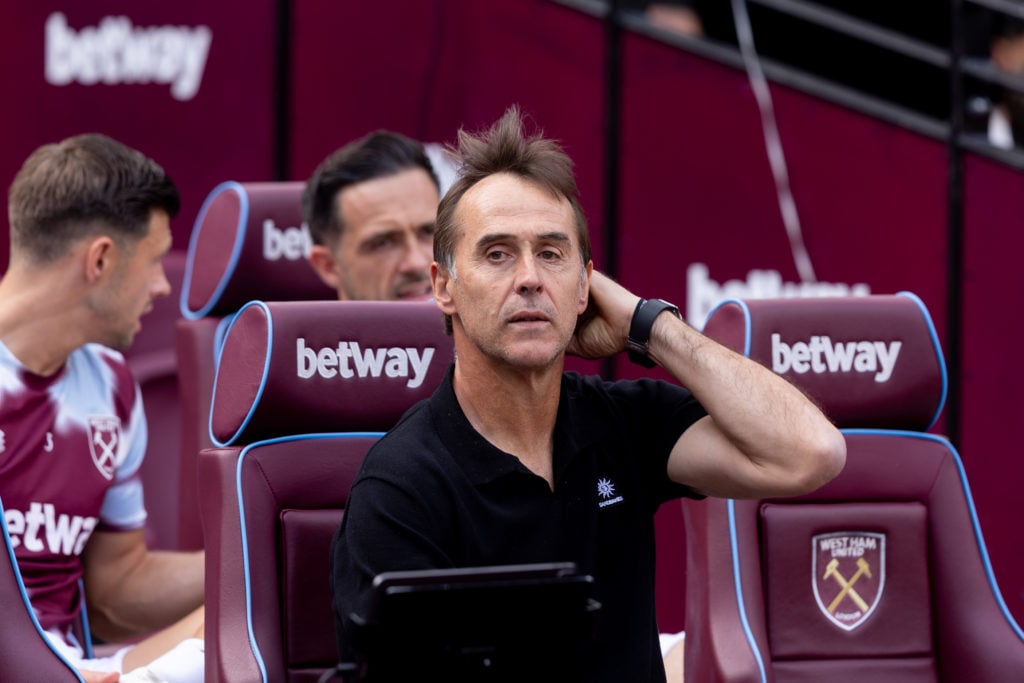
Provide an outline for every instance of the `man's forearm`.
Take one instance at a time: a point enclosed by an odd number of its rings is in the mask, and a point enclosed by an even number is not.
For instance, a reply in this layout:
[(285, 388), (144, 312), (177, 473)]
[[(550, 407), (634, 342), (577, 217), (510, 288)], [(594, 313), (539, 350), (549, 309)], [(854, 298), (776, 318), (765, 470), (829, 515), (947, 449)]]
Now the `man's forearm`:
[(157, 630), (175, 622), (202, 605), (204, 600), (204, 554), (200, 552), (175, 552), (149, 551), (145, 559), (124, 576), (116, 590), (109, 591), (104, 605), (92, 605), (97, 609), (89, 611), (92, 629), (106, 639), (117, 640)]
[[(815, 405), (798, 388), (765, 367), (736, 353), (696, 331), (674, 316), (664, 313), (657, 317), (651, 332), (650, 355), (697, 398), (712, 418), (715, 428), (753, 467), (756, 477), (750, 480), (762, 482), (769, 492), (788, 495), (816, 488), (836, 475), (844, 462), (845, 446), (841, 435)], [(734, 472), (742, 483), (745, 472)], [(751, 495), (760, 495), (760, 491), (752, 490)]]

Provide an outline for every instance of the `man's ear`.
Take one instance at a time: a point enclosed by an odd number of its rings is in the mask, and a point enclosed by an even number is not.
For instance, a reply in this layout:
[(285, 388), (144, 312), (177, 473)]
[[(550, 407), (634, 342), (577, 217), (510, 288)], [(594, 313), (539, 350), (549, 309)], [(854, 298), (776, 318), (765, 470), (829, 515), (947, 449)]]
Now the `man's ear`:
[(590, 281), (593, 270), (593, 263), (591, 259), (586, 265), (581, 274), (580, 295), (577, 314), (581, 316), (588, 306), (589, 298)]
[(454, 281), (446, 269), (440, 267), (437, 262), (433, 262), (430, 267), (430, 275), (435, 303), (442, 312), (451, 316), (455, 311), (451, 288)]
[(89, 284), (95, 284), (113, 271), (116, 265), (117, 249), (113, 239), (106, 235), (99, 235), (87, 241), (84, 251), (84, 273), (85, 281)]
[(312, 245), (308, 259), (310, 265), (323, 282), (332, 289), (339, 290), (339, 277), (334, 256), (330, 249), (323, 245)]

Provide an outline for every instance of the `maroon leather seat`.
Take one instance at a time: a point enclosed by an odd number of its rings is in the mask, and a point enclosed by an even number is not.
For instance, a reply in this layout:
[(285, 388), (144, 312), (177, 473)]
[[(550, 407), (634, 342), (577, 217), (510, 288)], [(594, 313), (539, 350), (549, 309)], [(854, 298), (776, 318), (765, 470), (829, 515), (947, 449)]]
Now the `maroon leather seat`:
[(0, 612), (3, 616), (0, 620), (0, 681), (52, 681), (56, 683), (82, 681), (81, 677), (59, 653), (51, 647), (32, 611), (14, 556), (6, 526), (2, 520), (3, 508), (0, 503), (0, 527), (3, 531), (3, 547), (0, 553)]
[(181, 397), (180, 446), (180, 505), (178, 519), (178, 546), (184, 549), (203, 548), (196, 484), (196, 454), (212, 444), (209, 435), (210, 402), (216, 368), (217, 347), (231, 316), (250, 300), (278, 301), (335, 299), (337, 295), (318, 278), (306, 260), (310, 240), (301, 215), (302, 182), (260, 183), (224, 182), (213, 189), (198, 213), (190, 240), (186, 269), (179, 304), (182, 317), (175, 331)]
[(314, 681), (338, 662), (329, 579), (329, 544), (341, 521), (350, 486), (366, 451), (410, 406), (433, 392), (453, 358), (452, 340), (444, 334), (441, 316), (432, 302), (252, 302), (238, 313), (225, 337), (213, 395), (210, 426), (215, 448), (205, 449), (198, 457), (199, 491), (203, 529), (206, 536), (206, 681)]
[(1011, 617), (995, 583), (959, 455), (944, 437), (928, 433), (944, 405), (946, 382), (943, 358), (927, 309), (913, 294), (833, 299), (769, 300), (725, 303), (711, 315), (704, 332), (784, 375), (816, 399), (847, 437), (847, 463), (839, 477), (811, 494), (789, 499), (687, 501), (685, 505), (687, 549), (686, 681), (909, 683), (969, 681), (1012, 682), (1024, 677), (1024, 633)]

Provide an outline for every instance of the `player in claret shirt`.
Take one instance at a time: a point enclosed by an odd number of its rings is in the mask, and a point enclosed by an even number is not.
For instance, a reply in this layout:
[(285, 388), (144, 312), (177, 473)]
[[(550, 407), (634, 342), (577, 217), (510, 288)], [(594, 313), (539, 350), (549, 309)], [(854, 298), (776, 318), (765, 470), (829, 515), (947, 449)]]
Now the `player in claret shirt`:
[[(147, 444), (147, 428), (139, 389), (119, 351), (130, 345), (154, 299), (171, 291), (160, 261), (171, 245), (170, 219), (179, 209), (178, 191), (160, 166), (137, 151), (103, 135), (87, 134), (40, 147), (25, 161), (9, 192), (10, 266), (0, 282), (0, 492), (12, 545), (35, 615), (54, 647), (90, 681), (116, 681), (120, 672), (132, 672), (121, 680), (201, 681), (203, 676), (203, 554), (148, 551), (144, 538), (145, 510), (139, 470)], [(106, 658), (88, 659), (71, 631), (83, 608), (78, 579), (83, 578), (91, 630), (109, 643), (155, 634)]]

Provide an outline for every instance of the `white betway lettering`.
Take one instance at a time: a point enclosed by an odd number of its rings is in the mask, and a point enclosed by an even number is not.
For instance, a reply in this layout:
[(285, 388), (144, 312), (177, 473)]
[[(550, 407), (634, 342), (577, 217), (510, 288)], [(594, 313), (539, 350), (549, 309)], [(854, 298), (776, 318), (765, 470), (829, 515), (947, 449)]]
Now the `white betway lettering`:
[(875, 374), (875, 381), (881, 383), (889, 380), (902, 346), (902, 341), (893, 341), (887, 344), (883, 341), (853, 341), (833, 343), (829, 336), (811, 336), (807, 342), (800, 341), (790, 344), (782, 341), (780, 333), (773, 333), (771, 339), (772, 370), (780, 374), (791, 370), (796, 373), (854, 372)]
[(83, 85), (149, 83), (171, 84), (170, 92), (176, 100), (186, 101), (194, 98), (200, 86), (212, 38), (209, 26), (168, 26), (136, 27), (126, 16), (106, 16), (99, 21), (98, 26), (87, 26), (78, 31), (70, 27), (63, 12), (54, 12), (48, 16), (45, 26), (45, 79), (51, 85), (64, 86), (76, 81)]
[(326, 347), (316, 350), (307, 346), (304, 337), (296, 339), (297, 376), (305, 380), (316, 374), (323, 378), (340, 377), (344, 379), (374, 377), (407, 378), (406, 387), (413, 388), (421, 387), (435, 351), (432, 346), (421, 350), (413, 347), (368, 348), (362, 349), (356, 341), (340, 341), (336, 348)]
[(303, 222), (300, 228), (290, 227), (279, 229), (273, 220), (269, 218), (263, 221), (263, 254), (265, 259), (269, 261), (275, 261), (283, 257), (289, 260), (298, 260), (308, 258), (311, 251), (312, 240), (307, 224)]
[(56, 516), (54, 504), (31, 502), (28, 510), (23, 512), (15, 509), (5, 509), (5, 518), (13, 549), (23, 544), (26, 550), (36, 553), (46, 550), (55, 554), (76, 555), (81, 553), (97, 522), (97, 518), (63, 514)]
[(751, 299), (841, 296), (865, 296), (870, 294), (870, 287), (864, 283), (853, 284), (818, 282), (796, 283), (784, 282), (780, 273), (775, 270), (749, 270), (746, 281), (729, 280), (721, 284), (710, 278), (708, 267), (702, 263), (692, 263), (687, 270), (687, 294), (686, 317), (688, 322), (696, 327), (703, 327), (711, 310), (725, 299), (734, 298)]

